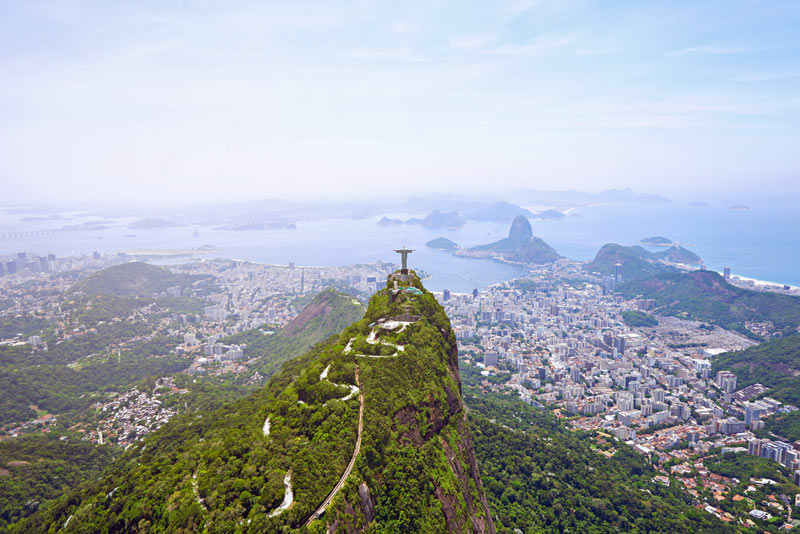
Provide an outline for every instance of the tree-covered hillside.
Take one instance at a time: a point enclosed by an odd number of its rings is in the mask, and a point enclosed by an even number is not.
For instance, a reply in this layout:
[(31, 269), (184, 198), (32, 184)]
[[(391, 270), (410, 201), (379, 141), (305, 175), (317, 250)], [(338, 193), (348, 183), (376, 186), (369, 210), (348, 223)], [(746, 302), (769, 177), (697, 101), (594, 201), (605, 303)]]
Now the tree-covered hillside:
[(662, 273), (672, 273), (677, 272), (676, 268), (662, 263), (648, 251), (642, 247), (638, 246), (627, 247), (613, 243), (604, 245), (598, 252), (593, 260), (584, 266), (587, 271), (594, 272), (604, 275), (614, 275), (617, 263), (622, 265), (622, 281), (646, 279)]
[(741, 351), (728, 352), (720, 355), (713, 360), (712, 374), (722, 370), (733, 371), (737, 376), (737, 387), (741, 388), (756, 383), (760, 383), (771, 388), (768, 395), (784, 402), (800, 406), (800, 336), (796, 335), (768, 341)]
[(650, 254), (655, 259), (665, 260), (672, 263), (678, 263), (688, 265), (698, 266), (703, 263), (701, 258), (696, 254), (678, 245), (674, 245), (666, 250)]
[(36, 511), (40, 506), (80, 483), (98, 476), (119, 450), (109, 446), (100, 446), (83, 441), (78, 433), (62, 437), (54, 432), (0, 441), (0, 532), (5, 532), (8, 524), (14, 523)]
[(800, 441), (800, 410), (788, 413), (775, 415), (768, 418), (765, 422), (765, 430), (782, 436), (793, 441)]
[(120, 297), (150, 297), (155, 293), (165, 292), (168, 288), (176, 286), (184, 288), (191, 287), (192, 283), (211, 278), (200, 276), (174, 273), (165, 268), (141, 262), (130, 262), (103, 269), (75, 285), (74, 289), (90, 295), (110, 295)]
[(800, 298), (769, 292), (758, 292), (740, 288), (729, 284), (716, 272), (701, 270), (688, 273), (662, 274), (643, 280), (626, 281), (616, 289), (627, 299), (639, 297), (654, 299), (659, 314), (670, 315), (712, 323), (754, 337), (758, 337), (744, 326), (746, 322), (771, 322), (776, 333), (787, 335), (796, 333), (800, 323)]
[(653, 327), (658, 324), (658, 320), (650, 314), (635, 310), (628, 310), (621, 313), (625, 324), (634, 327)]
[[(91, 304), (100, 303), (95, 309), (74, 304), (73, 322), (91, 331), (58, 342), (50, 329), (41, 333), (49, 346), (47, 351), (27, 345), (0, 345), (0, 425), (8, 428), (46, 414), (55, 415), (47, 441), (25, 437), (13, 438), (0, 443), (0, 482), (6, 486), (6, 493), (0, 492), (0, 511), (5, 510), (0, 526), (6, 521), (15, 521), (34, 512), (40, 503), (59, 496), (72, 487), (99, 474), (111, 456), (96, 457), (93, 451), (107, 451), (108, 447), (100, 447), (81, 441), (82, 435), (72, 435), (70, 443), (79, 442), (84, 448), (85, 461), (75, 462), (73, 456), (77, 446), (68, 446), (58, 438), (77, 421), (92, 427), (97, 414), (95, 404), (136, 386), (151, 393), (156, 377), (173, 375), (181, 393), (160, 397), (163, 406), (181, 412), (204, 413), (237, 399), (251, 391), (254, 384), (244, 382), (247, 377), (192, 377), (182, 373), (192, 361), (173, 352), (182, 339), (153, 331), (163, 314), (155, 313), (148, 318), (138, 314), (139, 306), (150, 306), (151, 300), (96, 295)], [(364, 307), (348, 295), (329, 290), (317, 296), (297, 318), (271, 338), (272, 345), (259, 349), (257, 342), (248, 351), (258, 356), (256, 368), (270, 375), (286, 360), (303, 354), (315, 343), (327, 338), (363, 315)], [(3, 459), (13, 462), (30, 460), (20, 455), (20, 449), (30, 456), (39, 447), (44, 455), (29, 464), (4, 467)], [(103, 309), (101, 317), (126, 317), (135, 313), (136, 320), (107, 322), (94, 316), (98, 308)], [(122, 308), (101, 304), (121, 300), (131, 304)]]
[(363, 316), (365, 309), (363, 305), (351, 296), (334, 289), (328, 289), (316, 295), (303, 309), (300, 314), (275, 334), (267, 335), (261, 327), (226, 337), (223, 342), (227, 344), (246, 344), (249, 357), (255, 356), (259, 360), (253, 367), (265, 376), (269, 376), (288, 360), (302, 354), (316, 344), (339, 332)]
[[(109, 390), (117, 391), (126, 389), (145, 377), (153, 375), (160, 376), (168, 375), (185, 370), (190, 362), (183, 358), (167, 352), (179, 342), (178, 338), (157, 337), (147, 342), (138, 344), (116, 354), (106, 354), (92, 358), (82, 366), (52, 365), (26, 365), (0, 366), (0, 421), (0, 425), (22, 422), (34, 418), (37, 414), (33, 407), (51, 414), (59, 414), (88, 407)], [(0, 351), (0, 359), (15, 349), (2, 347)]]

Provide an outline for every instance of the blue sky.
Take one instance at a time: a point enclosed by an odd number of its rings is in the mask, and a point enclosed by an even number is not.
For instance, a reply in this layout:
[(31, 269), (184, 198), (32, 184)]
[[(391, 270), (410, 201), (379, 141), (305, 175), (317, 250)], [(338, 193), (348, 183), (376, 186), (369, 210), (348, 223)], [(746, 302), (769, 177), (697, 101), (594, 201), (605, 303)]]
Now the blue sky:
[(518, 187), (596, 190), (628, 186), (673, 197), (742, 196), (776, 190), (800, 195), (800, 2), (763, 0), (703, 2), (588, 1), (396, 2), (184, 2), (0, 1), (0, 178), (7, 201), (80, 200), (180, 202), (281, 197), (378, 195), (387, 180), (402, 181), (409, 191), (505, 192)]

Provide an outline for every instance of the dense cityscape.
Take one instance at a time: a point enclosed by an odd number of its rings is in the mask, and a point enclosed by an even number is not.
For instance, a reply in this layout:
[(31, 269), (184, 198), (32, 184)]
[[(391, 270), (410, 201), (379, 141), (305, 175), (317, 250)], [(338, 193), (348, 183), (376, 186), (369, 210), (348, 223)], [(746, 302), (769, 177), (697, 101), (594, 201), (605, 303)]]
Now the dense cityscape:
[[(740, 334), (693, 321), (663, 316), (654, 326), (630, 326), (640, 312), (654, 309), (652, 300), (625, 300), (607, 289), (609, 280), (583, 272), (579, 264), (566, 261), (534, 271), (529, 278), (493, 287), (472, 295), (455, 295), (445, 291), (440, 298), (453, 322), (462, 358), (482, 369), (486, 389), (511, 388), (526, 402), (555, 412), (574, 427), (595, 432), (599, 441), (615, 438), (628, 444), (653, 461), (664, 475), (657, 479), (668, 485), (671, 477), (679, 480), (708, 512), (730, 522), (735, 516), (715, 506), (731, 491), (738, 492), (738, 480), (710, 473), (701, 462), (717, 453), (736, 452), (772, 459), (792, 471), (795, 484), (800, 483), (800, 442), (790, 442), (779, 436), (761, 440), (752, 433), (765, 427), (761, 418), (798, 409), (762, 395), (769, 389), (759, 384), (737, 389), (736, 375), (726, 370), (711, 374), (711, 362), (716, 355), (756, 345), (751, 339)], [(784, 495), (782, 500), (761, 502), (750, 514), (764, 520), (777, 513), (790, 521), (793, 507), (800, 505)], [(745, 498), (754, 488), (746, 487), (738, 497)], [(760, 484), (775, 484), (766, 478)]]

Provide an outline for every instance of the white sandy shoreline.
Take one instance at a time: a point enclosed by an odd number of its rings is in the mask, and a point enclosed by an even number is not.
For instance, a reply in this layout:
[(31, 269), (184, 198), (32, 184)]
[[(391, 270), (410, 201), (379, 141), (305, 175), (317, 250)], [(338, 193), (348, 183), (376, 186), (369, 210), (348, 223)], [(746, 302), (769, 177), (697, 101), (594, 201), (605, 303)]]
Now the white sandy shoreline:
[[(800, 289), (798, 286), (792, 286), (791, 284), (787, 284), (776, 282), (762, 280), (748, 277), (740, 275), (732, 274), (731, 279), (736, 278), (743, 281), (751, 281), (757, 286), (776, 286), (782, 288), (785, 286), (789, 286), (790, 290), (795, 290)], [(722, 271), (717, 274), (723, 275)]]

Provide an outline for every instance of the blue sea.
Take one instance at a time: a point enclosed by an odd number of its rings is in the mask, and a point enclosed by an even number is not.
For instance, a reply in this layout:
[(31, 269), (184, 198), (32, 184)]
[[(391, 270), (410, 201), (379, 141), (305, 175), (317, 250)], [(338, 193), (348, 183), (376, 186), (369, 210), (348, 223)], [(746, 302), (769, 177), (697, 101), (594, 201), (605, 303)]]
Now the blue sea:
[[(489, 260), (458, 258), (449, 253), (426, 248), (425, 242), (437, 237), (446, 237), (464, 246), (488, 243), (507, 236), (509, 223), (469, 222), (459, 230), (427, 229), (416, 225), (378, 226), (379, 217), (298, 221), (296, 229), (225, 231), (203, 226), (184, 226), (156, 229), (131, 229), (127, 226), (136, 219), (101, 218), (83, 213), (64, 213), (61, 219), (30, 220), (31, 213), (0, 212), (0, 232), (27, 231), (95, 221), (103, 223), (104, 229), (20, 238), (0, 238), (0, 255), (21, 252), (54, 253), (60, 256), (145, 249), (185, 249), (208, 245), (219, 250), (207, 257), (233, 258), (266, 263), (329, 266), (398, 260), (392, 249), (405, 245), (417, 250), (409, 258), (410, 266), (427, 271), (432, 277), (426, 284), (430, 289), (466, 292), (523, 275), (525, 269)], [(535, 235), (544, 239), (564, 256), (577, 260), (590, 260), (602, 245), (611, 242), (632, 246), (648, 236), (665, 236), (698, 254), (710, 269), (721, 271), (726, 265), (741, 276), (800, 286), (800, 211), (791, 207), (754, 207), (747, 211), (730, 210), (726, 205), (695, 207), (677, 203), (665, 204), (620, 203), (573, 208), (562, 220), (530, 220)], [(405, 218), (425, 214), (386, 214), (392, 217)]]

